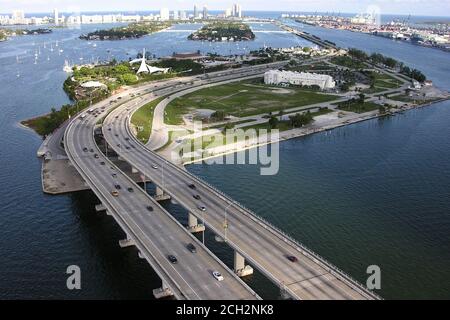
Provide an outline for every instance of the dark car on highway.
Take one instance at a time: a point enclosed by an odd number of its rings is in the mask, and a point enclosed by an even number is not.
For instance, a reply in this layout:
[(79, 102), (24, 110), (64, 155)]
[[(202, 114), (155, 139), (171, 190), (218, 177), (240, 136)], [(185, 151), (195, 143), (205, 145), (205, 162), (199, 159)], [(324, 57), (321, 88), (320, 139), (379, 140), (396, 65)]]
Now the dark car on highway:
[(196, 253), (196, 247), (191, 243), (190, 242), (187, 246), (187, 249), (192, 253)]
[(172, 255), (170, 255), (169, 254), (168, 259), (172, 264), (176, 264), (178, 261), (176, 257)]

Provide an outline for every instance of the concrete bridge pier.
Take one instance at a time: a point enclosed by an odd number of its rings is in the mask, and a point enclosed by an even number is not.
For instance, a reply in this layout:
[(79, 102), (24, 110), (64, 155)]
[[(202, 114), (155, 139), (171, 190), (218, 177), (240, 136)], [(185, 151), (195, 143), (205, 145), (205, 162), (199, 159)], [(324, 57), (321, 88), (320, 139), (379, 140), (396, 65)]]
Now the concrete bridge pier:
[(102, 212), (106, 211), (106, 207), (102, 204), (99, 204), (95, 206), (96, 213), (97, 212)]
[(245, 259), (241, 254), (236, 251), (234, 253), (234, 272), (240, 277), (244, 277), (253, 274), (253, 269), (252, 267), (248, 265), (246, 267), (245, 263)]
[(129, 246), (134, 246), (135, 244), (134, 240), (132, 240), (127, 234), (127, 238), (119, 241), (119, 246), (122, 248), (131, 247)]
[(157, 201), (162, 201), (169, 200), (172, 198), (168, 194), (164, 192), (164, 190), (157, 186), (156, 189), (156, 194), (154, 198)]
[(104, 212), (109, 216), (111, 216), (111, 214), (106, 208), (103, 204), (99, 204), (95, 206), (95, 208), (96, 212), (101, 213), (99, 212)]
[(197, 233), (204, 232), (206, 228), (205, 227), (203, 224), (199, 224), (198, 221), (197, 217), (196, 217), (191, 213), (189, 213), (188, 220), (188, 230), (192, 233)]
[(153, 294), (156, 299), (160, 299), (169, 297), (173, 296), (173, 293), (164, 281), (162, 281), (162, 285), (161, 288), (158, 288), (153, 290)]

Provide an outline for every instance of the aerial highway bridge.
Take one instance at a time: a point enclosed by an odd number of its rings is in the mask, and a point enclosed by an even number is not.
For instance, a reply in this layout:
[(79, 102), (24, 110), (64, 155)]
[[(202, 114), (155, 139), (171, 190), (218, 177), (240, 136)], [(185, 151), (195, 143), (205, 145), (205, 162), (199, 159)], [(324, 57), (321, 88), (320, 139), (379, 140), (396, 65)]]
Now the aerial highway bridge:
[[(380, 299), (377, 295), (367, 289), (342, 271), (229, 197), (184, 169), (168, 161), (137, 140), (130, 128), (130, 116), (142, 106), (155, 99), (194, 88), (201, 88), (210, 84), (262, 75), (269, 68), (282, 67), (284, 63), (245, 68), (186, 78), (174, 79), (131, 89), (120, 94), (121, 102), (117, 104), (117, 96), (93, 106), (97, 117), (84, 113), (73, 119), (66, 129), (64, 137), (65, 148), (70, 160), (100, 200), (104, 209), (113, 216), (128, 237), (122, 242), (123, 246), (132, 245), (137, 247), (142, 258), (146, 259), (162, 280), (163, 285), (159, 292), (171, 294), (178, 299), (259, 299), (258, 295), (238, 277), (253, 273), (253, 268), (257, 269), (293, 299), (316, 299), (345, 300)], [(155, 184), (158, 197), (173, 199), (188, 211), (188, 228), (179, 223), (150, 196), (110, 162), (100, 151), (94, 139), (94, 131), (99, 119), (105, 116), (101, 130), (109, 148)], [(221, 238), (234, 250), (234, 267), (231, 271), (201, 243), (191, 233), (205, 232), (205, 227)], [(224, 281), (218, 281), (211, 276), (212, 271), (218, 271), (225, 277)], [(194, 255), (185, 248), (190, 243), (194, 243), (198, 252)], [(175, 255), (180, 262), (174, 265), (167, 259), (168, 255)], [(117, 185), (123, 186), (119, 196), (113, 194)], [(296, 257), (297, 261), (292, 262), (287, 257)], [(199, 195), (202, 200), (196, 200), (195, 195)]]

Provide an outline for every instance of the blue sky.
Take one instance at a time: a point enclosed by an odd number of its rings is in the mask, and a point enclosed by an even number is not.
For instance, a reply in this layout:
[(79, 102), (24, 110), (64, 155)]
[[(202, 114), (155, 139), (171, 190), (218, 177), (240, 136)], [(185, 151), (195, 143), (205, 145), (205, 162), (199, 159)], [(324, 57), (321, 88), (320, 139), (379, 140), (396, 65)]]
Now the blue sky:
[[(279, 11), (289, 11), (350, 12), (366, 12), (368, 7), (373, 6), (379, 7), (381, 13), (390, 14), (434, 15), (437, 16), (450, 15), (450, 0), (275, 0), (239, 0), (244, 10)], [(158, 10), (162, 7), (167, 7), (171, 9), (191, 9), (195, 2), (201, 7), (204, 3), (212, 10), (221, 10), (231, 5), (234, 1), (226, 0), (222, 1), (202, 0), (145, 0), (58, 0), (0, 0), (0, 12), (4, 13), (8, 13), (15, 9), (22, 9), (28, 12), (50, 12), (53, 8), (57, 8), (61, 11), (121, 11), (144, 10)]]

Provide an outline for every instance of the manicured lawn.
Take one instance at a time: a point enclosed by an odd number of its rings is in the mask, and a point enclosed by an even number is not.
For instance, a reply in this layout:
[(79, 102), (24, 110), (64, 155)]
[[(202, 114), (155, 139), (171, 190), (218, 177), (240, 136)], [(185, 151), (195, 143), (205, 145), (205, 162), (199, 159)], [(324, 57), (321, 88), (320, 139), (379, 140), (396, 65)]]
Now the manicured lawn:
[(142, 127), (143, 130), (137, 130), (137, 138), (141, 141), (145, 143), (147, 142), (150, 136), (151, 132), (153, 118), (153, 114), (154, 108), (165, 98), (159, 98), (145, 105), (136, 111), (131, 118), (131, 122), (134, 126), (138, 127)]
[(387, 74), (375, 74), (375, 80), (374, 87), (372, 88), (367, 89), (363, 91), (364, 93), (369, 94), (378, 93), (392, 89), (400, 88), (403, 84), (403, 82)]
[(177, 99), (171, 102), (166, 109), (167, 114), (165, 119), (167, 124), (181, 124), (183, 114), (187, 114), (196, 109), (206, 109), (218, 111), (219, 110), (231, 115), (238, 117), (243, 117), (272, 112), (319, 103), (327, 102), (338, 99), (340, 97), (325, 94), (315, 91), (302, 88), (283, 88), (263, 85), (244, 81), (203, 89)]
[(357, 102), (346, 104), (345, 102), (341, 103), (341, 107), (339, 107), (340, 110), (358, 113), (363, 113), (378, 110), (380, 106), (379, 105), (372, 102), (367, 102), (361, 103), (357, 101)]

